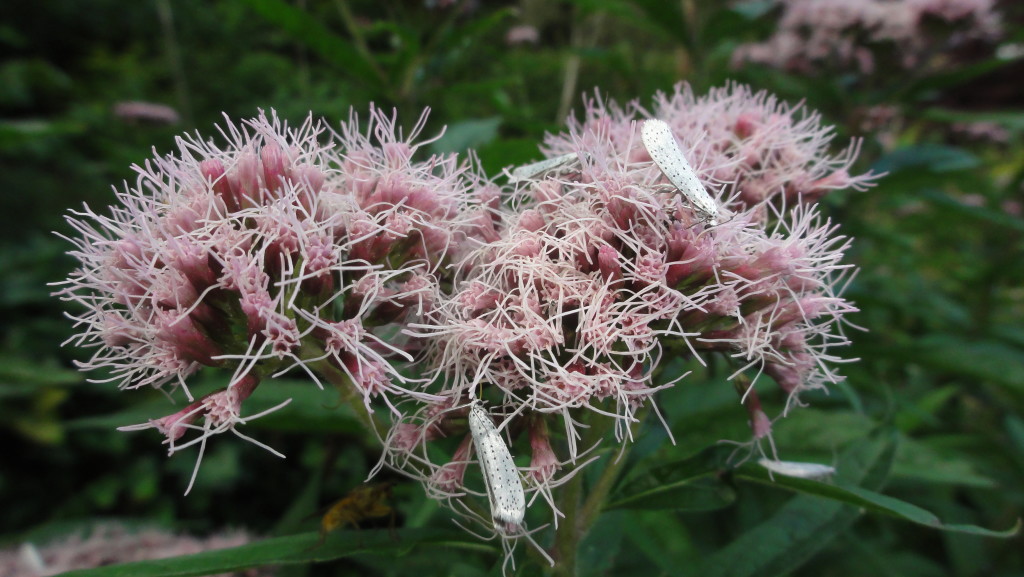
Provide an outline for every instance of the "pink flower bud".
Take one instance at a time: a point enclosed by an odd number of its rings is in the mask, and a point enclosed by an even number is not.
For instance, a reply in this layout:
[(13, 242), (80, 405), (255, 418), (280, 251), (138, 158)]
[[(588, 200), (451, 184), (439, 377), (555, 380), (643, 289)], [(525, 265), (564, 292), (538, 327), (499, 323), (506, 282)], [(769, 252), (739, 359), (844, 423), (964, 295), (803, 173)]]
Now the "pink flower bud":
[(242, 207), (257, 206), (263, 201), (260, 179), (262, 172), (258, 156), (253, 151), (246, 151), (240, 154), (233, 172), (238, 179), (238, 188), (235, 192), (240, 198)]
[(532, 209), (528, 209), (519, 214), (517, 222), (517, 226), (522, 229), (527, 231), (534, 232), (541, 230), (545, 225), (545, 220), (543, 215), (538, 210)]
[(202, 175), (210, 185), (212, 189), (225, 205), (227, 211), (232, 212), (239, 210), (239, 199), (235, 195), (228, 179), (226, 175), (226, 171), (222, 162), (218, 159), (207, 159), (200, 162), (200, 171)]
[(179, 439), (186, 433), (188, 429), (186, 425), (190, 425), (204, 413), (198, 408), (202, 406), (202, 401), (190, 404), (180, 411), (162, 418), (150, 421), (149, 424), (155, 428), (170, 441), (175, 441)]
[(752, 411), (750, 424), (754, 439), (759, 440), (771, 435), (772, 427), (771, 421), (766, 414), (761, 410)]
[(611, 283), (616, 283), (622, 279), (622, 272), (619, 260), (620, 256), (619, 252), (610, 246), (606, 245), (602, 245), (598, 250), (598, 267), (605, 280)]
[(443, 493), (450, 494), (458, 493), (462, 487), (465, 473), (470, 461), (470, 452), (472, 445), (472, 439), (471, 435), (466, 435), (453, 455), (451, 461), (443, 465), (433, 473), (430, 483)]
[(542, 484), (548, 482), (561, 467), (559, 462), (551, 446), (546, 423), (543, 419), (531, 419), (530, 430), (531, 461), (529, 474), (537, 483)]
[(784, 364), (776, 362), (769, 362), (765, 364), (764, 372), (777, 382), (782, 389), (788, 393), (792, 393), (803, 388), (805, 383), (806, 377), (813, 368), (813, 361), (809, 355), (801, 353), (791, 364)]
[(280, 190), (289, 176), (289, 169), (290, 161), (280, 146), (275, 143), (265, 145), (260, 152), (261, 161), (263, 172), (263, 179), (265, 187), (272, 197), (280, 195)]
[(200, 363), (209, 366), (218, 366), (221, 364), (211, 358), (222, 353), (220, 347), (202, 332), (194, 323), (191, 317), (182, 315), (179, 311), (168, 311), (157, 309), (155, 313), (157, 330), (156, 335), (157, 340), (171, 349), (178, 358)]

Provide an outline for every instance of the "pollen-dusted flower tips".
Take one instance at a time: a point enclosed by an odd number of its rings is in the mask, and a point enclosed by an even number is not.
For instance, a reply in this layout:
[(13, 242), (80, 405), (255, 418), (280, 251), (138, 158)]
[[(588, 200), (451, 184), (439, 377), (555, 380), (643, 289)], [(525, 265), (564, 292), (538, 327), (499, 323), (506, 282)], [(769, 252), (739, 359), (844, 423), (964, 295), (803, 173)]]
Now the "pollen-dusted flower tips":
[(264, 379), (299, 366), (315, 378), (328, 373), (342, 375), (366, 403), (387, 396), (416, 396), (391, 361), (412, 359), (393, 329), (429, 310), (436, 296), (439, 268), (472, 246), (494, 236), (491, 214), (498, 190), (452, 154), (413, 161), (425, 115), (408, 139), (402, 137), (394, 119), (375, 109), (364, 133), (354, 115), (328, 143), (324, 127), (310, 119), (296, 129), (263, 114), (239, 125), (229, 122), (220, 130), (228, 143), (222, 146), (194, 137), (179, 137), (177, 154), (154, 158), (137, 168), (138, 182), (117, 195), (118, 204), (105, 214), (85, 208), (67, 219), (80, 235), (71, 239), (80, 264), (56, 294), (80, 306), (73, 318), (81, 333), (71, 341), (96, 351), (83, 368), (106, 370), (103, 379), (117, 382), (121, 388), (180, 386), (191, 402), (187, 380), (202, 367), (221, 367), (234, 373), (222, 394), (231, 394), (227, 404), (215, 402), (220, 392), (195, 401), (180, 413), (148, 423), (167, 435), (173, 450), (193, 443), (180, 439), (189, 429), (200, 430), (201, 439), (244, 422), (241, 405)]

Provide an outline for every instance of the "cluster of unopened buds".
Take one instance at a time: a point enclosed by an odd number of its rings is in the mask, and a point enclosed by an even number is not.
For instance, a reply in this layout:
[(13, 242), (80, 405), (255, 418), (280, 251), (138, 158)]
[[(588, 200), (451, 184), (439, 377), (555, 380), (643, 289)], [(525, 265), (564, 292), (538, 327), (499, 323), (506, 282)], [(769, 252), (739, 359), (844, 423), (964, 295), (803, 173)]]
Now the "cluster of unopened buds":
[[(421, 480), (429, 493), (507, 538), (525, 535), (526, 504), (541, 496), (559, 516), (551, 491), (580, 471), (605, 439), (584, 433), (593, 429), (627, 442), (659, 391), (682, 385), (686, 374), (664, 376), (665, 360), (679, 358), (698, 363), (713, 353), (731, 360), (746, 383), (767, 374), (797, 403), (799, 393), (839, 381), (833, 348), (847, 343), (839, 324), (854, 307), (839, 295), (851, 269), (841, 261), (848, 242), (813, 204), (829, 190), (867, 187), (874, 176), (849, 174), (857, 143), (832, 157), (827, 151), (834, 135), (815, 114), (734, 84), (697, 97), (686, 86), (656, 97), (652, 109), (588, 100), (584, 116), (545, 140), (545, 159), (490, 180), (473, 159), (450, 154), (417, 158), (424, 118), (404, 137), (394, 117), (373, 109), (365, 131), (354, 116), (324, 143), (325, 128), (311, 120), (293, 130), (271, 115), (224, 127), (225, 147), (191, 138), (179, 139), (178, 154), (151, 160), (108, 216), (87, 209), (70, 216), (79, 267), (57, 293), (81, 305), (76, 343), (96, 350), (84, 368), (105, 369), (122, 388), (179, 388), (189, 401), (178, 413), (128, 428), (154, 428), (164, 435), (172, 453), (228, 430), (242, 437), (243, 405), (259, 386), (288, 371), (303, 371), (317, 384), (326, 381), (384, 421), (382, 465)], [(226, 369), (233, 375), (222, 391), (193, 399), (186, 381), (204, 366)], [(755, 441), (770, 439), (771, 421), (751, 384), (741, 391)], [(488, 499), (489, 510), (482, 512), (474, 495)]]

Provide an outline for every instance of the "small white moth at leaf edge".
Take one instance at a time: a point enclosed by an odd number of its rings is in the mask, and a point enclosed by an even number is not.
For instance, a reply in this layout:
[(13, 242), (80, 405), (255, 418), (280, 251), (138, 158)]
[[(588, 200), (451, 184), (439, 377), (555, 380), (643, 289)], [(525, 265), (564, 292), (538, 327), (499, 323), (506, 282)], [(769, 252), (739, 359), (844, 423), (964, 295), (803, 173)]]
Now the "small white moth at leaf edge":
[(782, 461), (773, 460), (762, 458), (757, 463), (771, 472), (786, 476), (814, 480), (830, 476), (835, 473), (835, 468), (830, 466), (814, 463)]
[(482, 401), (476, 400), (471, 404), (468, 417), (469, 426), (482, 471), (490, 503), (492, 517), (496, 529), (503, 534), (508, 532), (508, 528), (520, 525), (524, 519), (526, 506), (525, 496), (521, 478), (508, 447), (483, 406)]
[(644, 145), (652, 159), (670, 181), (681, 193), (695, 210), (712, 226), (718, 225), (718, 206), (696, 175), (680, 149), (670, 128), (664, 121), (657, 119), (648, 119), (642, 124), (641, 137)]

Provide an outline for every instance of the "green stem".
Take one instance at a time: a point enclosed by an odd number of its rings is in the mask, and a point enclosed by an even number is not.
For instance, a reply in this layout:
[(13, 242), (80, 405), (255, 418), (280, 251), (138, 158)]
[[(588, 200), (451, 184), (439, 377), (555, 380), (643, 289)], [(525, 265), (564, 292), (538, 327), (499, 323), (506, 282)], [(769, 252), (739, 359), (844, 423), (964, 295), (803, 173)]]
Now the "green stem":
[(624, 445), (616, 456), (618, 459), (607, 465), (601, 476), (588, 495), (586, 501), (578, 514), (578, 524), (588, 530), (596, 519), (609, 493), (613, 487), (627, 461), (630, 450), (628, 445)]
[[(366, 430), (375, 432), (377, 440), (382, 441), (386, 438), (388, 426), (367, 409), (363, 401), (363, 396), (356, 388), (347, 374), (325, 359), (312, 364), (312, 368), (318, 374), (333, 385), (340, 395), (342, 401), (349, 405)], [(322, 356), (324, 351), (317, 351), (313, 346), (303, 345), (303, 354), (313, 358)]]
[(577, 514), (582, 496), (583, 475), (578, 473), (563, 486), (560, 502), (560, 508), (565, 517), (564, 525), (556, 532), (555, 545), (555, 566), (552, 570), (553, 575), (561, 577), (576, 577), (576, 555), (578, 547), (578, 542), (585, 530), (577, 521)]
[[(620, 475), (627, 462), (632, 445), (631, 441), (626, 440), (615, 456), (615, 460), (606, 466), (600, 477), (591, 490), (578, 516), (580, 526), (589, 529), (600, 513), (606, 499)], [(649, 409), (645, 407), (636, 412), (637, 422), (630, 426), (630, 431), (635, 439), (635, 434), (645, 421)], [(601, 419), (606, 423), (609, 419)]]
[[(599, 478), (584, 499), (583, 486), (584, 481), (582, 472), (577, 473), (563, 488), (560, 509), (565, 515), (566, 522), (556, 534), (555, 543), (556, 565), (551, 574), (561, 577), (576, 577), (576, 557), (580, 543), (589, 531), (598, 516), (605, 501), (628, 460), (629, 445), (624, 445), (615, 454), (616, 460), (607, 465)], [(590, 426), (585, 435), (583, 446), (589, 447), (606, 437), (613, 424), (613, 420), (602, 417)], [(631, 427), (635, 431), (643, 422), (648, 410), (644, 409), (637, 413), (638, 422)]]
[(379, 81), (385, 86), (387, 86), (387, 76), (380, 67), (378, 62), (369, 48), (360, 26), (356, 20), (346, 0), (336, 0), (335, 4), (344, 25), (352, 40), (352, 44), (360, 55), (373, 71)]
[(175, 33), (173, 11), (170, 0), (157, 0), (156, 7), (161, 28), (166, 57), (171, 72), (176, 98), (185, 125), (191, 125), (193, 120), (192, 109), (190, 98), (190, 93), (183, 63)]

